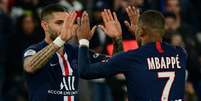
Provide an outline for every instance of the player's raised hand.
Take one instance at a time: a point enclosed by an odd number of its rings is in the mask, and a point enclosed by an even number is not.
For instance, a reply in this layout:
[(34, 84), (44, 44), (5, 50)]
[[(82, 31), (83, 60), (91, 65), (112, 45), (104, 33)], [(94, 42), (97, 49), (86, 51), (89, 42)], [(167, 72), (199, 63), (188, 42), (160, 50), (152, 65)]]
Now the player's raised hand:
[(67, 41), (71, 39), (73, 35), (74, 30), (75, 32), (75, 27), (74, 23), (76, 18), (76, 12), (72, 11), (74, 12), (70, 12), (68, 15), (66, 12), (66, 18), (65, 18), (63, 26), (60, 33), (61, 33), (60, 36), (62, 40)]
[(128, 29), (131, 33), (131, 34), (135, 36), (135, 33), (137, 26), (138, 19), (140, 15), (139, 9), (138, 9), (133, 6), (132, 7), (130, 6), (126, 8), (126, 11), (128, 15), (130, 22), (130, 24), (128, 21), (124, 21), (124, 22)]
[(117, 38), (122, 36), (122, 31), (121, 26), (117, 18), (117, 16), (115, 12), (111, 13), (112, 12), (108, 9), (105, 9), (102, 13), (101, 11), (101, 15), (104, 23), (104, 27), (103, 25), (99, 25), (99, 26), (106, 34), (112, 38)]
[(84, 11), (80, 20), (81, 21), (78, 21), (79, 28), (78, 29), (77, 34), (78, 40), (83, 39), (85, 39), (90, 40), (92, 37), (95, 31), (96, 27), (95, 25), (92, 29), (91, 31), (90, 27), (90, 23), (88, 13), (85, 11)]

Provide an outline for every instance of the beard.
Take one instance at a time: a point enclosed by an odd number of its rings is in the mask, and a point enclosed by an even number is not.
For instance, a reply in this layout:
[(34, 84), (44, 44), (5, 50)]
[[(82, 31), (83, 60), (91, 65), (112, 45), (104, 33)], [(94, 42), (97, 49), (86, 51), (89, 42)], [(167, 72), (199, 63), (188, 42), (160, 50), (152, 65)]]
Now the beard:
[(51, 39), (51, 40), (55, 40), (58, 36), (58, 34), (49, 27), (48, 29), (48, 33)]

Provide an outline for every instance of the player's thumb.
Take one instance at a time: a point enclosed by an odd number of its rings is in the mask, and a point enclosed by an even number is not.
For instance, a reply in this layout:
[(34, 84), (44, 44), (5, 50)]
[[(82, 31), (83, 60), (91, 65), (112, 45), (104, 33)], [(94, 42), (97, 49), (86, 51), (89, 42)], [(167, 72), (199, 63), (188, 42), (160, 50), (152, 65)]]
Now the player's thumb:
[(98, 26), (103, 32), (107, 34), (107, 32), (106, 28), (102, 25), (98, 25)]
[(96, 25), (92, 27), (91, 32), (91, 36), (93, 36), (96, 30), (97, 26)]
[(129, 31), (131, 27), (131, 26), (129, 22), (126, 20), (125, 19), (124, 23), (128, 29)]

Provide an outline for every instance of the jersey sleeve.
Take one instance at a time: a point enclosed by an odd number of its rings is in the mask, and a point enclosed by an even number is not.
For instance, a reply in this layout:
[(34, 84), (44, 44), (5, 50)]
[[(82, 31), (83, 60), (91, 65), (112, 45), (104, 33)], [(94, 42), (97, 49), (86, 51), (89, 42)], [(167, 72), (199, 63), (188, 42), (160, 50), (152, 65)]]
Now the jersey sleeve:
[(106, 61), (99, 62), (95, 63), (91, 63), (89, 60), (89, 55), (88, 48), (86, 47), (81, 47), (79, 48), (78, 59), (78, 64), (79, 68), (80, 76), (85, 79), (95, 79), (99, 78), (108, 77), (118, 73), (123, 73), (129, 70), (129, 66), (127, 62), (126, 54), (123, 52), (119, 54), (114, 56)]
[(24, 51), (23, 57), (25, 60), (25, 58), (33, 55), (37, 53), (38, 50), (36, 46), (34, 45), (29, 47)]
[[(24, 60), (28, 57), (32, 56), (38, 52), (39, 50), (39, 49), (38, 45), (32, 45), (30, 46), (26, 49), (24, 50), (23, 57), (23, 63), (24, 65)], [(36, 75), (37, 73), (32, 74), (25, 71), (24, 73), (25, 73), (27, 79), (32, 78), (32, 76)]]

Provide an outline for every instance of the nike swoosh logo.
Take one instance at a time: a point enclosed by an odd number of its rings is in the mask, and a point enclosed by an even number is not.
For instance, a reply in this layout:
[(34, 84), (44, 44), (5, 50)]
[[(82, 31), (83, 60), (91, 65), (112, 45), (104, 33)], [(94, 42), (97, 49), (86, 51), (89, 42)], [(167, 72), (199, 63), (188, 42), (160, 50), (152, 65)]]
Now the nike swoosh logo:
[(51, 67), (58, 65), (56, 64), (50, 64)]

